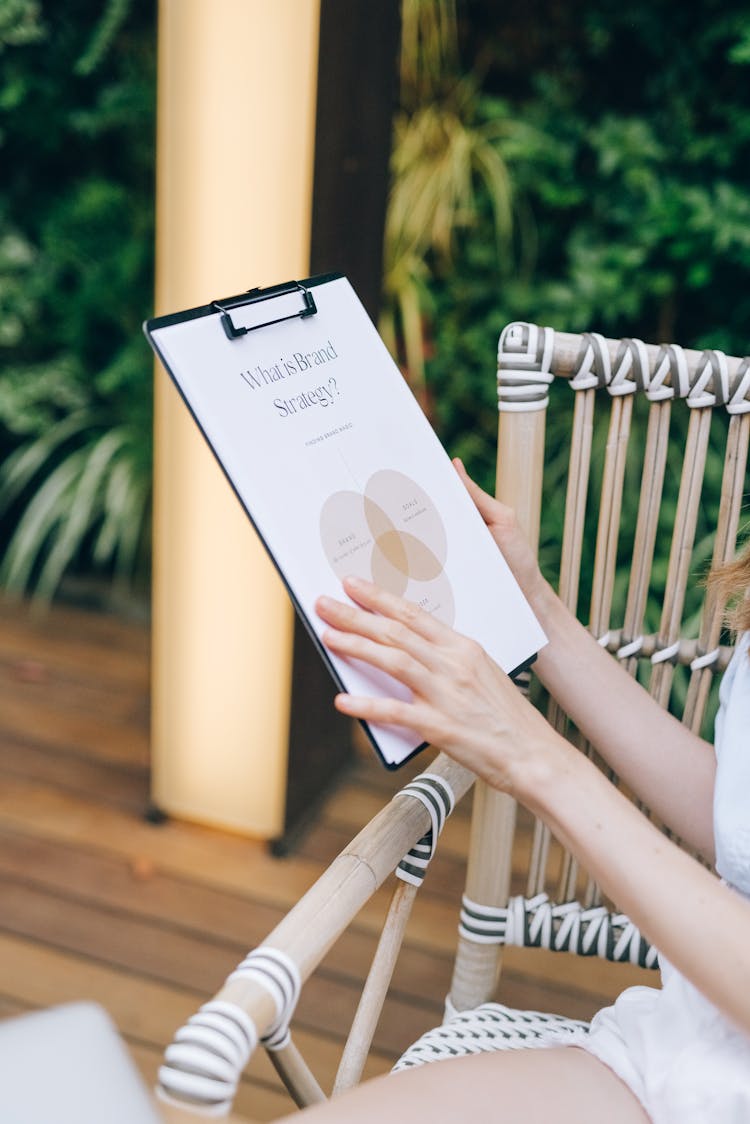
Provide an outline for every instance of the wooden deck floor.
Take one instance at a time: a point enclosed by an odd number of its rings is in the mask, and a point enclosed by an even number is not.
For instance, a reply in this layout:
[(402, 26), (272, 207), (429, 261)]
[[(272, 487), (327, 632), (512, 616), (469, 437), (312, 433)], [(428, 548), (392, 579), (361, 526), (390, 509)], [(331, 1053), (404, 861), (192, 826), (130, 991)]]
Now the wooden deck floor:
[[(40, 620), (8, 604), (0, 606), (0, 1016), (83, 997), (97, 1000), (111, 1012), (149, 1084), (173, 1031), (217, 988), (247, 950), (260, 941), (341, 848), (408, 777), (389, 774), (368, 757), (358, 762), (330, 798), (293, 857), (273, 858), (264, 844), (185, 822), (147, 823), (143, 814), (148, 802), (148, 633), (145, 626), (102, 614), (57, 607)], [(439, 1019), (448, 982), (469, 826), (467, 809), (458, 809), (443, 832), (440, 850), (417, 903), (408, 939), (378, 1031), (368, 1073), (384, 1072), (407, 1044)], [(296, 1040), (325, 1088), (330, 1087), (390, 888), (385, 888), (362, 913), (304, 990), (295, 1021)], [(506, 1003), (586, 1017), (628, 983), (645, 978), (638, 970), (546, 954), (511, 951), (506, 956), (501, 997)], [(237, 1101), (237, 1111), (263, 1121), (288, 1110), (289, 1101), (261, 1051), (251, 1061)]]

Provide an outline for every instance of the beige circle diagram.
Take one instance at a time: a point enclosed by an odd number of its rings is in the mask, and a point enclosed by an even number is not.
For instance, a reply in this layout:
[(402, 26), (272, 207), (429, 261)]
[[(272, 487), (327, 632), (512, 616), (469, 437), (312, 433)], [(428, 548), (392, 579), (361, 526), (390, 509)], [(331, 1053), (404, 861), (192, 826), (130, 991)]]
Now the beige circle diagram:
[(447, 624), (453, 624), (455, 605), (452, 589), (444, 570), (448, 546), (444, 524), (433, 502), (424, 489), (407, 475), (396, 470), (386, 469), (373, 473), (363, 491), (341, 490), (328, 497), (321, 510), (320, 521), (321, 541), (330, 565), (339, 578), (352, 575), (372, 580), (387, 590), (416, 602)]

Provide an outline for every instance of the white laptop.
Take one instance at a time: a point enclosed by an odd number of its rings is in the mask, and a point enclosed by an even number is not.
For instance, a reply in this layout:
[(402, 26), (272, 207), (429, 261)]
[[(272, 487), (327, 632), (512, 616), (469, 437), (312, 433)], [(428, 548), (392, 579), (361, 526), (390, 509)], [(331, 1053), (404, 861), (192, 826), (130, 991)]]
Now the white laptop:
[(113, 1022), (102, 1008), (91, 1002), (76, 1002), (0, 1021), (0, 1121), (4, 1124), (162, 1124), (162, 1120)]

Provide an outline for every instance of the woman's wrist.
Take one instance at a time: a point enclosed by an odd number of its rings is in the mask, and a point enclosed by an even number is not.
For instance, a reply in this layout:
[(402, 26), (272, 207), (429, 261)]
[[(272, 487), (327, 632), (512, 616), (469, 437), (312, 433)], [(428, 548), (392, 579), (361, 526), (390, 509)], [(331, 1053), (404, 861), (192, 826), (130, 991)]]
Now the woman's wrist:
[(542, 816), (553, 804), (561, 783), (575, 767), (578, 754), (566, 739), (559, 734), (539, 715), (540, 723), (544, 726), (526, 741), (519, 754), (513, 761), (509, 769), (509, 791), (517, 800), (536, 814)]
[(548, 641), (539, 651), (534, 671), (545, 685), (549, 673), (556, 674), (557, 664), (579, 658), (581, 651), (576, 642), (586, 639), (585, 651), (589, 651), (589, 636), (586, 629), (563, 602), (550, 584), (546, 580), (531, 605)]

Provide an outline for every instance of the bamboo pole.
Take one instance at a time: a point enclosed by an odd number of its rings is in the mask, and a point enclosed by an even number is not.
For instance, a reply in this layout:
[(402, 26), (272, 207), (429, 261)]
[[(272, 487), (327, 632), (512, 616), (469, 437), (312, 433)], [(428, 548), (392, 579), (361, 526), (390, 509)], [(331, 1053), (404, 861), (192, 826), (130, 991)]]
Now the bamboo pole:
[[(634, 642), (643, 633), (648, 592), (653, 562), (660, 509), (665, 475), (671, 407), (671, 402), (667, 399), (650, 405), (641, 479), (641, 486), (631, 568), (621, 641), (623, 645)], [(638, 655), (623, 660), (623, 665), (633, 677), (638, 667)]]
[[(610, 635), (607, 646), (614, 651), (642, 634), (665, 470), (671, 406), (668, 398), (651, 404), (634, 549), (634, 572), (629, 586), (624, 628)], [(608, 444), (603, 477), (589, 627), (604, 639), (609, 631), (625, 467), (634, 393), (613, 396)], [(640, 655), (645, 656), (678, 642), (688, 565), (692, 549), (711, 410), (695, 409), (689, 438), (676, 537), (662, 623), (658, 637), (644, 637)], [(576, 392), (559, 593), (566, 604), (576, 613), (590, 472), (596, 390), (587, 389)], [(528, 470), (539, 450), (531, 451), (528, 436), (545, 413), (534, 409), (528, 413), (502, 413), (498, 449), (498, 477), (505, 494), (499, 497), (514, 507), (521, 523), (530, 518), (534, 526), (531, 538), (536, 541), (537, 513), (534, 473)], [(672, 387), (672, 353), (662, 346), (637, 343), (631, 347), (638, 363), (644, 357), (652, 375), (668, 361), (667, 373), (661, 376), (665, 394), (693, 395), (710, 359), (704, 351), (681, 350), (688, 380)], [(473, 999), (482, 991), (491, 991), (496, 970), (491, 970), (492, 955), (486, 948), (470, 949), (462, 937), (451, 999), (457, 1007), (472, 1005), (457, 989), (464, 975)], [(574, 380), (591, 337), (555, 332), (549, 366), (553, 375)], [(530, 897), (544, 888), (551, 836), (544, 823), (536, 822), (526, 891)], [(470, 857), (466, 896), (493, 906), (504, 878), (501, 861), (491, 887), (483, 886), (480, 863)], [(480, 815), (493, 820), (501, 838), (489, 844), (490, 827), (480, 846), (490, 846), (494, 855), (507, 844), (514, 815), (512, 804), (491, 813), (487, 810), (496, 798), (489, 796)], [(729, 395), (736, 394), (747, 366), (746, 360), (727, 356), (724, 361)], [(671, 662), (654, 668), (652, 689), (664, 706), (673, 675)], [(572, 896), (578, 876), (574, 861), (566, 859), (561, 872), (561, 897)], [(607, 352), (613, 371), (622, 358), (625, 341), (597, 338), (597, 343)], [(552, 725), (561, 732), (567, 728), (567, 718), (552, 699), (547, 714)], [(683, 663), (692, 660), (694, 643), (680, 640), (674, 659)], [(707, 693), (710, 671), (693, 675), (692, 692)], [(629, 673), (635, 675), (639, 661), (635, 655), (625, 663)], [(727, 662), (723, 649), (716, 660), (717, 670)], [(514, 385), (522, 381), (522, 371), (513, 369)], [(703, 710), (698, 695), (692, 711)], [(599, 892), (591, 885), (588, 892), (593, 899)], [(488, 897), (476, 892), (485, 887)]]
[[(545, 410), (499, 413), (497, 460), (498, 468), (496, 491), (499, 500), (513, 508), (520, 525), (535, 551), (538, 545), (545, 424)], [(515, 827), (516, 802), (506, 794), (492, 790), (483, 782), (477, 781), (472, 816), (471, 842), (466, 882), (466, 896), (473, 901), (492, 906), (501, 906), (506, 903), (510, 888), (512, 844)], [(491, 945), (479, 945), (459, 935), (454, 973), (450, 991), (451, 1004), (458, 1010), (471, 1008), (488, 999), (495, 990), (499, 969), (499, 948)]]
[[(715, 568), (731, 560), (735, 549), (744, 492), (744, 481), (747, 464), (750, 433), (750, 414), (731, 416), (728, 432), (717, 530), (712, 562)], [(714, 670), (712, 665), (692, 669), (682, 720), (695, 734), (700, 732)], [(698, 644), (701, 655), (715, 651), (719, 644), (724, 606), (719, 601), (714, 589), (709, 587), (705, 601)]]
[[(596, 398), (594, 389), (578, 391), (575, 396), (565, 506), (561, 560), (558, 588), (559, 597), (573, 614), (577, 615), (580, 576), (587, 498), (589, 488)], [(527, 896), (533, 897), (544, 889), (552, 833), (542, 820), (535, 819), (532, 846), (532, 855), (527, 884)], [(567, 716), (554, 699), (550, 699), (547, 715), (548, 721), (557, 732), (564, 733), (568, 726)], [(559, 877), (564, 878), (564, 868)]]
[[(692, 410), (690, 418), (677, 506), (659, 634), (659, 642), (662, 650), (667, 650), (678, 641), (687, 585), (687, 580), (695, 537), (711, 421), (711, 410)], [(664, 708), (668, 705), (674, 670), (672, 662), (666, 658), (654, 666), (649, 688), (652, 695)]]
[(271, 1062), (297, 1107), (302, 1108), (327, 1100), (325, 1094), (296, 1046), (290, 1037), (287, 1043), (281, 1048), (267, 1051)]
[[(555, 376), (570, 379), (576, 375), (579, 366), (582, 336), (574, 333), (555, 332), (554, 345), (551, 362), (551, 369)], [(701, 369), (705, 360), (705, 352), (689, 349), (681, 349), (687, 364), (688, 378), (692, 381)], [(744, 370), (742, 358), (726, 356), (726, 361), (730, 394), (734, 393)], [(643, 344), (652, 371), (663, 356), (663, 346), (654, 344)], [(603, 340), (613, 364), (623, 341), (608, 338)], [(665, 385), (670, 386), (669, 378)]]
[(419, 887), (399, 880), (393, 894), (387, 917), (347, 1040), (334, 1084), (334, 1095), (357, 1084), (362, 1074), (403, 941), (406, 928)]

